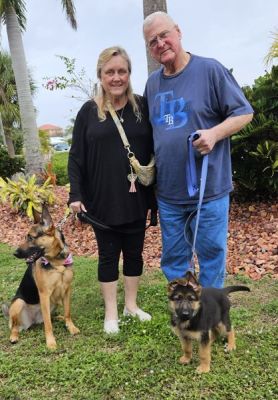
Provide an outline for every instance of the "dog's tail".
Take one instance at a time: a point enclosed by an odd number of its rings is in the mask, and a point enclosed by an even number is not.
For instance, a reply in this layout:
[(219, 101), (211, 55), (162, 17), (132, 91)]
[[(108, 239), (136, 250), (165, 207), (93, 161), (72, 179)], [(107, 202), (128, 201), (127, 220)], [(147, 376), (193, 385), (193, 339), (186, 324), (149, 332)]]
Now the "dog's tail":
[(223, 290), (227, 295), (232, 292), (241, 291), (246, 291), (250, 292), (250, 288), (246, 286), (240, 285), (236, 285), (238, 286), (230, 286), (223, 288)]
[(8, 319), (9, 317), (9, 308), (8, 304), (4, 303), (1, 305), (2, 312), (4, 316), (4, 317)]

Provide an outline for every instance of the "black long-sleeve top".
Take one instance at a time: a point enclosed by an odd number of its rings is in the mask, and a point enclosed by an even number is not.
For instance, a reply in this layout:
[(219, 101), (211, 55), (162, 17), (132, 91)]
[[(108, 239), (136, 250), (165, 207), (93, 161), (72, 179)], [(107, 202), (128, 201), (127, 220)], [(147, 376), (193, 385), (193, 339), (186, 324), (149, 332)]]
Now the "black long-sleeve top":
[[(129, 193), (130, 183), (126, 176), (131, 172), (126, 150), (116, 126), (109, 112), (105, 121), (99, 121), (97, 114), (97, 104), (91, 100), (84, 104), (78, 113), (74, 126), (72, 143), (69, 155), (68, 170), (70, 185), (69, 203), (76, 201), (82, 201), (90, 214), (106, 225), (115, 226), (133, 222), (146, 218), (147, 211), (154, 203), (153, 187), (144, 187), (136, 181), (136, 193)], [(137, 121), (130, 104), (125, 105), (122, 116), (124, 120), (123, 126), (131, 148), (142, 165), (147, 165), (150, 159), (153, 148), (152, 130), (150, 125), (146, 101), (142, 96), (137, 96), (142, 115), (141, 121)], [(117, 112), (121, 114), (122, 109)]]

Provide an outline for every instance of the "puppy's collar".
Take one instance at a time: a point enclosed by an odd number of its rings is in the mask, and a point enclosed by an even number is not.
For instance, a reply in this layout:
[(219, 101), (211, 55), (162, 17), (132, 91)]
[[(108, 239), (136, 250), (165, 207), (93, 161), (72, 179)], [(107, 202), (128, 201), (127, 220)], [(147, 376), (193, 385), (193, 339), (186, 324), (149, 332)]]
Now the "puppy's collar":
[[(73, 264), (73, 258), (71, 253), (69, 253), (65, 260), (64, 259), (63, 265), (67, 267), (68, 266), (69, 266)], [(51, 264), (47, 258), (45, 257), (41, 257), (41, 263), (43, 267), (47, 267), (48, 265), (52, 265)]]

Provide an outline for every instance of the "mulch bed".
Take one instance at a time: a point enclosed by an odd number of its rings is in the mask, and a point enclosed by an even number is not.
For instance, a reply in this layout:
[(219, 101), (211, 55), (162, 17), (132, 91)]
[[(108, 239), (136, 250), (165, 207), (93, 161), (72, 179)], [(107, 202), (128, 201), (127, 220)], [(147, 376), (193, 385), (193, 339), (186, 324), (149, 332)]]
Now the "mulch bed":
[[(268, 201), (251, 203), (233, 200), (231, 204), (229, 231), (227, 269), (230, 274), (244, 274), (254, 280), (258, 280), (267, 274), (278, 280), (278, 204)], [(63, 231), (70, 249), (74, 255), (80, 255), (97, 256), (97, 246), (91, 227), (69, 217), (63, 226)], [(24, 239), (30, 223), (27, 217), (16, 213), (6, 204), (0, 204), (1, 219), (0, 242), (16, 246)], [(159, 268), (161, 249), (161, 238), (159, 226), (149, 228), (146, 233), (144, 253), (145, 268)], [(64, 215), (68, 198), (67, 190), (63, 187), (55, 187), (56, 200), (55, 205), (50, 208), (51, 215), (55, 223), (60, 222)]]

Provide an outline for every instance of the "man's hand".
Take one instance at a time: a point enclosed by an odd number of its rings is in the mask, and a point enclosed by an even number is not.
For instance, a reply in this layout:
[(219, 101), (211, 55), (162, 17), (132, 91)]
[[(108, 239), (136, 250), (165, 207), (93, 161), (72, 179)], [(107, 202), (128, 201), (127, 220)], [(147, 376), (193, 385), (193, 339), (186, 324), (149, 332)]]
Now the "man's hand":
[(200, 137), (197, 140), (193, 141), (193, 146), (201, 155), (205, 155), (211, 152), (212, 151), (217, 140), (217, 138), (212, 129), (206, 129), (204, 130), (199, 130), (195, 132), (199, 134)]
[(193, 142), (193, 146), (199, 151), (201, 155), (205, 155), (209, 153), (214, 149), (215, 143), (224, 139), (231, 136), (239, 131), (251, 121), (253, 117), (253, 114), (245, 114), (247, 115), (242, 115), (231, 117), (229, 117), (219, 124), (209, 129), (198, 130), (195, 132), (200, 135), (199, 139), (198, 139)]

